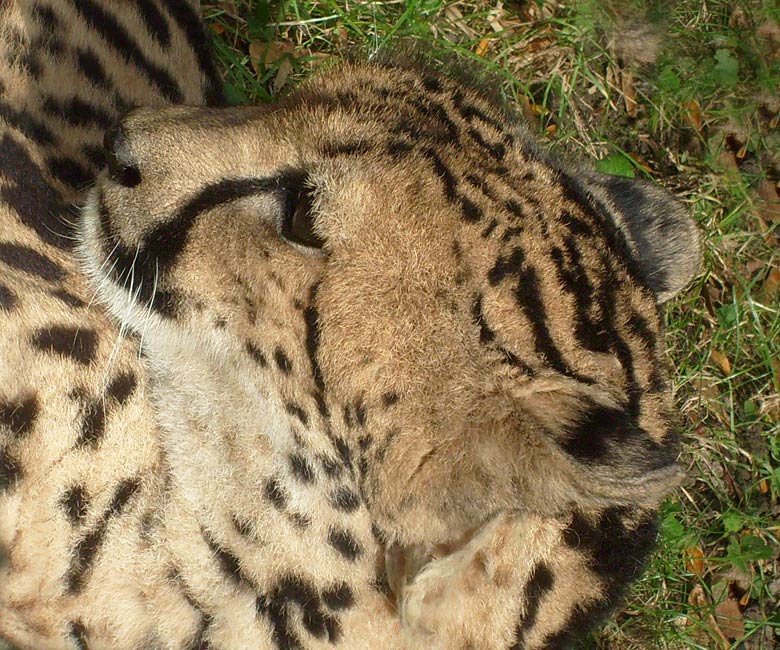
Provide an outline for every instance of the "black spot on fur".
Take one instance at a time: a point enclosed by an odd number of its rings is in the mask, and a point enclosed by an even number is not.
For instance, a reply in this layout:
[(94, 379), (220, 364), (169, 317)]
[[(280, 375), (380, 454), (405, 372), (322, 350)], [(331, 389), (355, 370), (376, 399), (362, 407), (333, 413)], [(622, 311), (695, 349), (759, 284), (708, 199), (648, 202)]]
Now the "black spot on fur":
[(90, 650), (87, 641), (87, 632), (85, 626), (79, 621), (73, 621), (68, 624), (68, 634), (73, 641), (77, 650)]
[(9, 243), (0, 243), (0, 261), (11, 267), (50, 282), (57, 282), (63, 280), (66, 274), (62, 267), (33, 249), (27, 246)]
[(475, 223), (481, 220), (483, 216), (482, 210), (468, 198), (461, 196), (460, 201), (461, 212), (464, 219), (470, 223)]
[(629, 528), (623, 520), (631, 514), (627, 508), (611, 507), (603, 510), (595, 522), (588, 519), (579, 511), (575, 511), (572, 522), (564, 532), (564, 540), (567, 545), (589, 554), (591, 567), (600, 577), (617, 582), (631, 582), (641, 573), (644, 559), (654, 545), (657, 530), (655, 513), (649, 511), (643, 514), (635, 527)]
[(302, 513), (294, 512), (289, 514), (290, 519), (295, 527), (303, 530), (307, 528), (311, 525), (311, 517)]
[(382, 397), (382, 402), (384, 407), (387, 408), (394, 405), (399, 401), (400, 397), (397, 392), (387, 392)]
[(436, 94), (442, 91), (442, 85), (441, 80), (437, 77), (431, 74), (425, 74), (422, 78), (422, 82), (425, 89), (429, 92)]
[(24, 436), (30, 432), (34, 424), (39, 412), (39, 407), (38, 400), (33, 396), (29, 396), (19, 401), (12, 401), (10, 402), (0, 401), (0, 426), (8, 429), (14, 437), (19, 437)]
[(351, 456), (349, 448), (346, 442), (341, 438), (337, 438), (334, 443), (339, 454), (345, 467), (350, 468), (351, 466)]
[(231, 516), (231, 522), (236, 531), (243, 537), (250, 539), (253, 539), (255, 532), (254, 524), (250, 521), (235, 515)]
[(210, 550), (217, 560), (223, 573), (224, 573), (238, 583), (244, 582), (239, 559), (236, 555), (218, 543), (211, 534), (204, 530), (203, 537), (207, 544)]
[(367, 416), (367, 412), (365, 404), (362, 399), (356, 402), (354, 409), (355, 417), (358, 425), (362, 427), (366, 426)]
[(7, 312), (12, 310), (16, 306), (17, 298), (11, 289), (0, 283), (0, 309), (1, 309)]
[(498, 226), (498, 222), (494, 217), (483, 230), (480, 235), (484, 238), (486, 238), (490, 236)]
[(451, 171), (444, 163), (436, 151), (432, 147), (424, 150), (425, 156), (430, 160), (433, 165), (435, 174), (440, 178), (444, 186), (445, 195), (449, 201), (454, 202), (457, 198), (457, 183), (454, 176)]
[(523, 599), (525, 603), (525, 612), (515, 631), (515, 641), (510, 650), (523, 650), (525, 646), (525, 635), (533, 628), (537, 618), (542, 599), (552, 589), (554, 582), (554, 575), (548, 566), (544, 563), (539, 563), (534, 568), (524, 588)]
[(289, 358), (286, 354), (283, 349), (277, 347), (274, 352), (274, 359), (278, 368), (285, 374), (289, 374), (292, 369), (292, 363)]
[(107, 406), (101, 398), (87, 403), (76, 443), (77, 447), (89, 446), (94, 448), (101, 441), (105, 432), (107, 414), (106, 410)]
[(357, 494), (352, 490), (345, 486), (339, 486), (331, 495), (330, 501), (333, 507), (344, 512), (352, 513), (360, 507), (360, 500)]
[(323, 455), (319, 457), (320, 463), (325, 474), (331, 478), (336, 478), (342, 473), (343, 467), (338, 460), (329, 456)]
[(289, 575), (282, 577), (276, 585), (266, 594), (257, 599), (256, 608), (259, 614), (267, 617), (272, 628), (272, 634), (275, 645), (281, 650), (302, 650), (304, 646), (293, 629), (293, 625), (291, 605), (295, 605), (299, 608), (303, 625), (306, 631), (316, 638), (326, 640), (332, 643), (337, 643), (340, 637), (340, 622), (324, 609), (321, 598), (312, 584), (302, 577)]
[(472, 317), (479, 326), (480, 330), (480, 342), (484, 344), (488, 344), (494, 341), (495, 337), (495, 332), (488, 326), (486, 318), (483, 311), (482, 302), (482, 296), (478, 296), (472, 307)]
[(350, 532), (342, 529), (333, 528), (329, 531), (328, 538), (328, 542), (341, 556), (350, 561), (353, 562), (363, 555), (363, 550), (359, 543)]
[(473, 117), (492, 127), (497, 131), (501, 131), (503, 126), (502, 123), (489, 116), (476, 106), (466, 101), (461, 90), (458, 90), (452, 94), (452, 100), (463, 119), (470, 123)]
[(325, 603), (331, 610), (338, 611), (350, 608), (354, 605), (355, 601), (354, 595), (352, 590), (347, 583), (337, 583), (328, 588), (323, 592), (322, 596)]
[(285, 409), (287, 413), (294, 416), (302, 423), (304, 427), (308, 427), (309, 419), (308, 415), (304, 409), (299, 405), (293, 402), (289, 402), (285, 405)]
[(561, 223), (574, 235), (580, 237), (591, 237), (593, 234), (593, 229), (587, 222), (573, 215), (570, 211), (566, 210), (560, 215)]
[(347, 428), (352, 428), (354, 425), (354, 420), (351, 409), (347, 404), (343, 408), (343, 419), (344, 423)]
[(70, 523), (74, 526), (81, 525), (88, 512), (90, 502), (84, 486), (79, 484), (72, 487), (65, 492), (61, 499), (61, 503)]
[(22, 475), (22, 470), (21, 465), (17, 459), (12, 456), (8, 450), (0, 447), (0, 494), (14, 487)]
[(317, 352), (319, 345), (319, 338), (318, 315), (315, 306), (317, 290), (316, 284), (311, 291), (309, 299), (309, 305), (304, 312), (304, 318), (306, 326), (306, 346), (307, 354), (311, 364), (314, 381), (319, 392), (323, 393), (325, 389), (324, 381), (317, 357)]
[(137, 380), (134, 372), (128, 371), (117, 376), (112, 380), (107, 389), (106, 394), (107, 397), (116, 401), (119, 405), (123, 405), (132, 395), (137, 385)]
[(50, 327), (36, 330), (31, 339), (31, 344), (39, 350), (47, 353), (60, 355), (81, 365), (88, 365), (94, 361), (97, 347), (97, 336), (95, 330), (54, 325)]
[(299, 454), (292, 454), (289, 459), (291, 471), (294, 477), (303, 483), (308, 484), (313, 483), (315, 476), (314, 471), (307, 459)]
[(41, 3), (36, 3), (32, 9), (32, 15), (43, 31), (53, 33), (58, 30), (61, 26), (60, 20), (56, 13), (52, 7)]
[(262, 351), (258, 348), (251, 342), (246, 342), (246, 348), (247, 352), (252, 358), (256, 362), (262, 367), (267, 367), (268, 363), (266, 358)]
[(264, 490), (264, 495), (274, 506), (278, 510), (282, 511), (286, 507), (288, 496), (285, 490), (276, 478), (272, 478), (265, 483)]

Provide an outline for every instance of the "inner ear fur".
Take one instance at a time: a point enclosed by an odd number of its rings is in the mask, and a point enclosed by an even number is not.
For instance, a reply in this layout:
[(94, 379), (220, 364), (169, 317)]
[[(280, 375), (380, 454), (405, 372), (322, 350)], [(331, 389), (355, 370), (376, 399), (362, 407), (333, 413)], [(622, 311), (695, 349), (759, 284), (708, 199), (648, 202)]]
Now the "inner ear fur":
[[(682, 481), (683, 473), (676, 461), (678, 446), (674, 436), (666, 436), (664, 431), (651, 431), (630, 415), (622, 397), (595, 386), (585, 386), (574, 380), (558, 376), (530, 380), (512, 395), (515, 413), (501, 423), (506, 455), (525, 458), (521, 474), (515, 480), (525, 507), (541, 512), (561, 510), (572, 503), (584, 508), (606, 507), (614, 504), (654, 508)], [(525, 433), (519, 436), (515, 432), (521, 430)]]
[(608, 208), (614, 221), (623, 232), (645, 280), (653, 290), (660, 305), (681, 292), (699, 272), (701, 255), (699, 229), (681, 201), (664, 189), (646, 181), (605, 175), (594, 172), (585, 172), (587, 189)]

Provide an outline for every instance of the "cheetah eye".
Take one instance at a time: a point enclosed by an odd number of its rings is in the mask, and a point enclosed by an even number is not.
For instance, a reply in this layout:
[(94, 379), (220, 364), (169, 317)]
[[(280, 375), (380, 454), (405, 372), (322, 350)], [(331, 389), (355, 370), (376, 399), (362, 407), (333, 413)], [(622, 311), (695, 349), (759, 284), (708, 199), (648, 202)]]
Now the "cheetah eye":
[(313, 224), (314, 219), (313, 206), (314, 199), (312, 190), (308, 188), (303, 188), (299, 190), (292, 190), (288, 195), (285, 208), (285, 212), (282, 223), (282, 234), (287, 240), (307, 247), (321, 249), (324, 242), (314, 229)]

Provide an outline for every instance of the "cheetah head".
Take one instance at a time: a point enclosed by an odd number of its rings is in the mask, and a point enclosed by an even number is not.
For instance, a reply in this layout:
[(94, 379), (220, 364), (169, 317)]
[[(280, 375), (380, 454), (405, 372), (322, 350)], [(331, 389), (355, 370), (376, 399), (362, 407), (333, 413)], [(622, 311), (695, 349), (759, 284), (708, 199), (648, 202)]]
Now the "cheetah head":
[(161, 422), (183, 440), (190, 428), (214, 426), (247, 432), (242, 440), (250, 457), (254, 446), (285, 443), (294, 421), (298, 429), (324, 432), (354, 472), (370, 514), (389, 539), (405, 544), (443, 544), (504, 510), (562, 511), (572, 505), (638, 504), (653, 507), (677, 480), (659, 305), (682, 289), (699, 268), (696, 228), (676, 201), (654, 186), (565, 167), (541, 149), (490, 98), (435, 72), (357, 64), (322, 74), (279, 103), (267, 107), (216, 109), (181, 107), (132, 111), (107, 140), (111, 163), (92, 192), (83, 219), (80, 250), (85, 267), (111, 314), (142, 339), (147, 367), (160, 385), (158, 407)]

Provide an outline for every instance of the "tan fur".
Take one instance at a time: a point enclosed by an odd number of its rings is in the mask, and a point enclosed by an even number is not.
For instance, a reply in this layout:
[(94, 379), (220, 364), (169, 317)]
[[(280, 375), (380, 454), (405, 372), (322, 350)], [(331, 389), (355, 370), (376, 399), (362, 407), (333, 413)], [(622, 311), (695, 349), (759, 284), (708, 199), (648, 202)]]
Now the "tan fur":
[[(113, 154), (141, 174), (137, 184), (103, 172), (89, 194), (78, 229), (80, 268), (63, 242), (45, 243), (9, 200), (0, 199), (0, 242), (28, 246), (22, 263), (0, 249), (0, 281), (15, 297), (0, 313), (0, 453), (8, 483), (0, 491), (0, 546), (9, 556), (0, 570), (0, 636), (28, 648), (508, 648), (563, 648), (613, 609), (653, 543), (653, 510), (677, 482), (658, 304), (680, 290), (697, 266), (697, 239), (684, 213), (659, 190), (641, 190), (632, 214), (607, 180), (569, 170), (541, 151), (490, 99), (445, 76), (406, 68), (354, 65), (322, 74), (275, 107), (219, 109), (180, 107), (135, 110), (123, 119)], [(43, 96), (72, 92), (116, 115), (121, 108), (62, 56), (42, 56), (42, 77), (14, 65), (0, 70), (0, 100), (54, 127)], [(177, 79), (184, 103), (204, 103), (204, 70), (170, 14), (171, 46), (163, 49), (129, 5), (100, 4), (121, 19), (143, 53)], [(69, 0), (52, 0), (66, 47), (93, 47), (117, 87), (135, 104), (161, 107), (166, 98), (77, 17)], [(92, 169), (83, 149), (99, 140), (101, 130), (66, 126), (50, 146), (0, 114), (0, 137), (11, 137), (43, 171), (53, 150)], [(609, 302), (588, 306), (598, 332), (610, 331), (610, 344), (592, 345), (576, 330), (582, 307), (562, 277), (575, 266)], [(311, 191), (311, 217), (323, 250), (292, 243), (279, 233), (288, 205)], [(6, 2), (0, 47), (8, 47), (14, 29), (34, 42), (33, 2)], [(672, 254), (656, 254), (658, 237), (645, 238), (643, 200), (665, 215), (679, 238)], [(49, 351), (35, 332), (52, 325), (73, 328), (73, 346)], [(542, 342), (533, 297), (517, 298), (526, 287), (543, 307), (549, 346)], [(45, 171), (41, 175), (68, 201), (80, 192)], [(60, 272), (32, 273), (33, 250)], [(59, 288), (83, 302), (54, 298)], [(578, 227), (576, 259), (567, 251)], [(658, 266), (636, 268), (636, 259), (650, 259)], [(12, 169), (0, 167), (0, 190)], [(236, 194), (249, 181), (266, 185)], [(514, 254), (515, 266), (497, 271)], [(94, 331), (94, 351), (83, 337)]]

